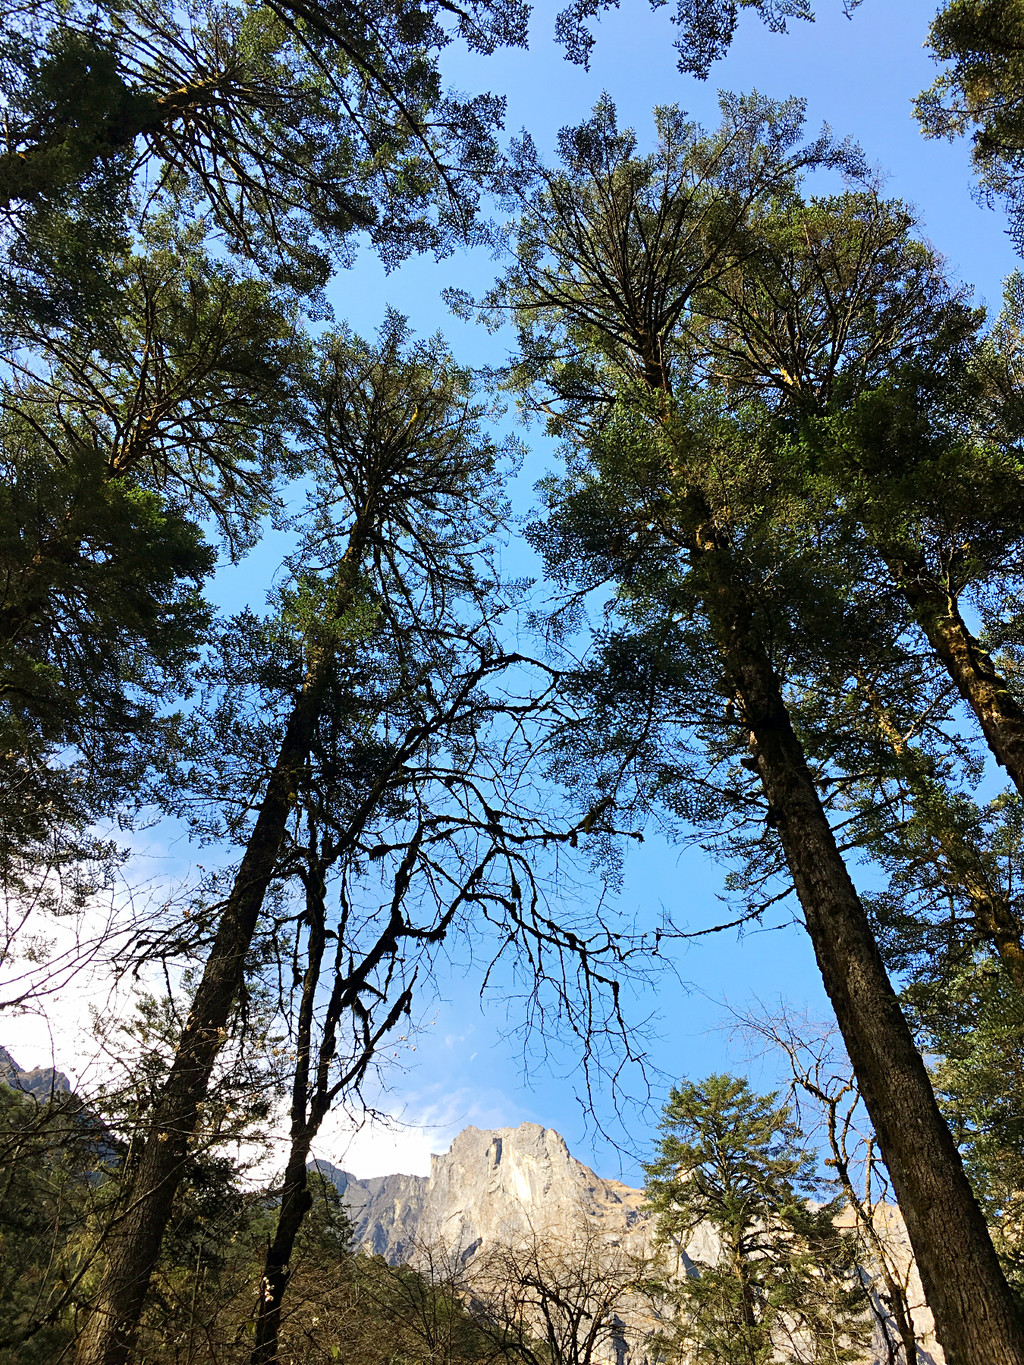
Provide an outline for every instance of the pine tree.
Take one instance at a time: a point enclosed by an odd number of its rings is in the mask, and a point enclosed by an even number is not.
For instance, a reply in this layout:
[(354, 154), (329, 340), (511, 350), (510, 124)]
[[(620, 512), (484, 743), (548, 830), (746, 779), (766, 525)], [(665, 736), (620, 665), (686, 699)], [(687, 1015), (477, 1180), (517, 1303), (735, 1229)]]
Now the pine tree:
[(853, 1243), (833, 1226), (840, 1200), (811, 1204), (824, 1185), (815, 1172), (815, 1154), (801, 1145), (802, 1134), (777, 1094), (757, 1095), (742, 1078), (714, 1075), (699, 1083), (684, 1082), (671, 1090), (663, 1112), (658, 1160), (645, 1167), (647, 1200), (658, 1215), (657, 1240), (674, 1248), (677, 1266), (698, 1227), (710, 1229), (717, 1244), (717, 1261), (693, 1263), (672, 1294), (678, 1314), (668, 1339), (683, 1358), (714, 1365), (765, 1365), (772, 1360), (802, 1365), (857, 1360), (864, 1342), (865, 1299), (855, 1267)]
[(213, 260), (188, 236), (154, 243), (150, 251), (126, 255), (118, 264), (119, 299), (99, 324), (70, 333), (33, 328), (35, 346), (7, 374), (0, 416), (0, 550), (5, 570), (0, 591), (0, 829), (0, 875), (8, 894), (36, 895), (59, 872), (70, 892), (78, 865), (84, 886), (97, 885), (93, 862), (113, 854), (87, 832), (91, 822), (116, 816), (128, 819), (152, 763), (175, 741), (174, 701), (188, 695), (211, 614), (201, 591), (217, 560), (203, 525), (213, 524), (233, 557), (250, 547), (276, 503), (282, 476), (296, 465), (284, 442), (284, 428), (296, 409), (288, 368), (302, 350), (280, 294)]
[[(976, 1362), (1024, 1358), (1024, 1329), (842, 855), (787, 697), (818, 681), (824, 663), (840, 677), (879, 644), (881, 615), (850, 613), (865, 556), (828, 500), (815, 498), (795, 441), (798, 425), (777, 420), (774, 404), (752, 386), (738, 392), (716, 361), (718, 329), (729, 330), (729, 282), (757, 258), (760, 222), (794, 203), (802, 167), (857, 163), (826, 141), (798, 147), (801, 107), (729, 98), (722, 128), (706, 135), (673, 110), (660, 110), (657, 153), (638, 158), (632, 133), (621, 133), (606, 102), (586, 124), (560, 134), (561, 169), (542, 167), (531, 145), (521, 147), (515, 185), (519, 207), (515, 261), (487, 302), (493, 314), (512, 313), (520, 327), (520, 355), (507, 380), (547, 413), (568, 446), (568, 473), (547, 485), (548, 514), (534, 535), (552, 570), (578, 593), (611, 581), (616, 625), (603, 632), (594, 667), (579, 680), (581, 696), (590, 687), (596, 733), (613, 742), (601, 791), (609, 799), (624, 775), (635, 775), (647, 799), (678, 800), (678, 813), (705, 824), (723, 815), (712, 778), (721, 759), (757, 775), (766, 842), (783, 856), (904, 1216), (945, 1350)], [(821, 348), (821, 372), (854, 386), (865, 365), (882, 364), (882, 347), (860, 350), (861, 334), (851, 330), (842, 349)], [(666, 736), (669, 744), (689, 754), (681, 774), (665, 774)]]

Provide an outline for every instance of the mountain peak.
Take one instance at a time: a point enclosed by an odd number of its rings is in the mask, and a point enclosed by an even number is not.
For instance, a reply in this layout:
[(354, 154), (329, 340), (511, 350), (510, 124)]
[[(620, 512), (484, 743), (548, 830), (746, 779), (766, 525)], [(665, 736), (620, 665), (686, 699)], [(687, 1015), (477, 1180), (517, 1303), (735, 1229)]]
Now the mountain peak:
[(557, 1131), (526, 1121), (517, 1127), (463, 1129), (453, 1140), (448, 1153), (432, 1155), (430, 1176), (396, 1175), (364, 1181), (321, 1163), (321, 1169), (337, 1186), (355, 1223), (355, 1247), (398, 1263), (413, 1256), (416, 1245), (439, 1242), (462, 1255), (472, 1255), (495, 1243), (512, 1241), (555, 1226), (563, 1229), (574, 1221), (597, 1221), (606, 1236), (625, 1235), (647, 1221), (641, 1192), (616, 1181), (606, 1181), (571, 1155), (564, 1139)]
[(67, 1076), (51, 1067), (34, 1069), (27, 1071), (18, 1066), (9, 1052), (0, 1046), (0, 1081), (15, 1089), (31, 1095), (36, 1099), (42, 1101), (48, 1100), (56, 1093), (69, 1093), (71, 1088)]

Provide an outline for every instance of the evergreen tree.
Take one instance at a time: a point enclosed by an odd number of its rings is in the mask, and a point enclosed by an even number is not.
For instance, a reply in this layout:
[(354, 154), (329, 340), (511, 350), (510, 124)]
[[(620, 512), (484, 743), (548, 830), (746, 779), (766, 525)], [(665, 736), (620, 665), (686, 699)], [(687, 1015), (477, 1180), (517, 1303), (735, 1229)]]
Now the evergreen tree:
[(718, 1246), (716, 1262), (690, 1264), (674, 1295), (679, 1315), (670, 1330), (669, 1342), (684, 1358), (715, 1365), (765, 1365), (772, 1360), (806, 1364), (857, 1360), (864, 1344), (865, 1300), (855, 1266), (854, 1244), (833, 1226), (840, 1202), (809, 1203), (823, 1191), (813, 1153), (801, 1145), (802, 1135), (776, 1094), (756, 1095), (744, 1079), (714, 1074), (701, 1083), (684, 1083), (672, 1090), (663, 1112), (658, 1160), (645, 1167), (647, 1200), (658, 1215), (657, 1239), (675, 1248), (677, 1266), (699, 1225), (710, 1229)]
[(103, 1161), (99, 1130), (75, 1095), (58, 1091), (42, 1101), (0, 1081), (0, 1158), (4, 1167), (0, 1188), (0, 1297), (4, 1319), (0, 1334), (0, 1360), (5, 1365), (48, 1365), (66, 1349), (73, 1337), (74, 1310), (87, 1295), (94, 1222), (102, 1216), (104, 1195), (97, 1186)]
[[(476, 655), (484, 677), (490, 649), (488, 549), (504, 515), (504, 501), (493, 480), (500, 449), (481, 432), (482, 407), (473, 403), (469, 375), (455, 365), (440, 339), (411, 345), (403, 318), (389, 313), (376, 348), (344, 331), (323, 339), (315, 364), (301, 377), (307, 416), (299, 434), (316, 457), (312, 464), (318, 482), (280, 623), (248, 631), (256, 659), (244, 665), (249, 683), (256, 667), (267, 685), (251, 746), (240, 736), (246, 767), (239, 811), (218, 816), (244, 850), (229, 889), (206, 929), (212, 941), (173, 1063), (148, 1115), (140, 1155), (110, 1236), (103, 1282), (79, 1348), (79, 1360), (109, 1365), (127, 1359), (212, 1071), (240, 992), (267, 892), (286, 868), (293, 811), (315, 777), (310, 760), (324, 741), (344, 740), (347, 722), (359, 722), (365, 648), (382, 631), (395, 655), (413, 662), (417, 639), (442, 650), (461, 634), (460, 613), (481, 614)], [(334, 783), (349, 783), (348, 828), (330, 832), (355, 842), (391, 796), (396, 777), (433, 733), (421, 715), (390, 750), (351, 770), (343, 751)], [(393, 954), (404, 933), (398, 896), (399, 924), (381, 925), (378, 958)], [(354, 983), (355, 1001), (377, 984), (366, 975)], [(349, 935), (337, 941), (342, 963), (354, 945)], [(294, 1190), (301, 1219), (302, 1189)]]
[(986, 200), (1001, 199), (1009, 215), (1012, 235), (1018, 247), (1024, 246), (1024, 71), (1020, 43), (1024, 30), (1024, 7), (1016, 0), (950, 0), (937, 11), (927, 42), (937, 60), (947, 64), (933, 84), (917, 99), (916, 112), (926, 136), (952, 138), (971, 132), (973, 164), (979, 175), (981, 196)]
[[(644, 795), (707, 827), (726, 811), (746, 822), (757, 808), (751, 793), (724, 792), (714, 778), (726, 764), (757, 775), (764, 842), (784, 859), (907, 1225), (945, 1350), (976, 1362), (1024, 1358), (1024, 1329), (842, 855), (795, 723), (801, 711), (789, 701), (823, 676), (850, 676), (866, 652), (885, 651), (885, 610), (851, 613), (865, 554), (829, 498), (816, 499), (794, 439), (799, 426), (778, 421), (774, 404), (749, 387), (738, 392), (715, 362), (719, 317), (728, 331), (729, 281), (756, 260), (762, 222), (798, 202), (798, 176), (809, 165), (857, 163), (826, 141), (799, 147), (800, 108), (729, 97), (721, 129), (706, 135), (673, 110), (659, 110), (659, 145), (652, 157), (637, 157), (632, 133), (621, 133), (606, 102), (588, 123), (560, 133), (561, 168), (550, 171), (524, 143), (516, 166), (517, 258), (487, 302), (494, 315), (513, 314), (520, 329), (520, 356), (508, 377), (567, 440), (568, 474), (547, 484), (548, 515), (534, 535), (552, 570), (578, 593), (611, 581), (616, 624), (603, 633), (594, 666), (578, 681), (595, 721), (587, 756), (606, 743), (607, 765), (597, 784), (607, 800), (625, 775), (635, 778)], [(840, 350), (826, 344), (817, 355), (822, 374), (840, 383), (884, 362), (881, 345), (861, 350), (861, 332), (850, 329)], [(666, 753), (685, 755), (673, 774)]]
[[(37, 894), (56, 871), (69, 889), (82, 854), (104, 851), (86, 831), (95, 819), (129, 815), (146, 772), (174, 736), (173, 702), (188, 693), (211, 615), (201, 590), (216, 561), (203, 526), (213, 523), (232, 556), (250, 546), (277, 500), (281, 475), (296, 465), (284, 442), (284, 426), (296, 409), (288, 368), (301, 349), (279, 294), (210, 259), (194, 239), (171, 237), (118, 264), (119, 300), (99, 324), (65, 334), (35, 328), (33, 351), (17, 353), (3, 390), (0, 414), (0, 548), (5, 570), (0, 587), (0, 829), (0, 875), (8, 893)], [(96, 885), (93, 868), (81, 868), (84, 886)]]
[(988, 1220), (1006, 1272), (1018, 1295), (1024, 1294), (1024, 1130), (1021, 1119), (1024, 1090), (1024, 1009), (1015, 984), (991, 953), (978, 949), (927, 978), (919, 977), (903, 991), (909, 1013), (923, 1045), (932, 1054), (932, 1078), (940, 1102), (963, 1153), (965, 1165)]
[[(1011, 281), (1005, 311), (987, 337), (978, 335), (982, 317), (946, 282), (935, 254), (914, 236), (912, 216), (902, 204), (880, 201), (875, 193), (851, 193), (835, 198), (793, 202), (758, 226), (759, 249), (722, 277), (699, 328), (713, 380), (738, 397), (756, 394), (776, 413), (785, 430), (800, 433), (790, 455), (801, 463), (808, 490), (849, 518), (866, 540), (862, 577), (870, 582), (883, 569), (934, 657), (973, 712), (993, 754), (1019, 788), (1024, 788), (1024, 710), (1012, 681), (994, 657), (1005, 641), (1013, 649), (1016, 636), (1017, 548), (1021, 541), (1019, 288)], [(981, 611), (982, 635), (968, 626), (964, 609)]]
[(0, 50), (7, 119), (0, 163), (0, 196), (11, 254), (8, 298), (58, 323), (110, 295), (103, 285), (101, 238), (86, 217), (97, 202), (104, 203), (98, 227), (130, 235), (141, 212), (136, 193), (140, 163), (164, 195), (284, 287), (321, 299), (332, 265), (346, 260), (352, 233), (366, 231), (389, 264), (422, 249), (443, 251), (471, 230), (480, 170), (487, 164), (503, 102), (487, 94), (466, 100), (442, 89), (437, 55), (458, 33), (477, 51), (525, 41), (525, 6), (477, 4), (453, 16), (434, 2), (263, 6), (236, 2), (168, 11), (147, 0), (98, 8), (27, 0), (12, 10)]

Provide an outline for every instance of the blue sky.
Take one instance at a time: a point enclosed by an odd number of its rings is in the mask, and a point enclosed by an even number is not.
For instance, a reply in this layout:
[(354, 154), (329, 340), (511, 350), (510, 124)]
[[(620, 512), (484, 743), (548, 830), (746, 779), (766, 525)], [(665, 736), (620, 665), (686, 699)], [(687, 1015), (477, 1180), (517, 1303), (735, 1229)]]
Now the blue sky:
[[(974, 202), (967, 146), (924, 141), (911, 115), (911, 100), (933, 77), (935, 67), (922, 46), (935, 5), (914, 0), (866, 0), (849, 21), (837, 0), (821, 0), (816, 24), (794, 24), (789, 35), (772, 34), (745, 12), (734, 48), (705, 84), (677, 73), (668, 12), (630, 1), (601, 19), (590, 72), (565, 65), (551, 40), (554, 7), (539, 6), (534, 16), (530, 51), (476, 60), (454, 55), (448, 68), (462, 88), (502, 90), (508, 97), (508, 131), (527, 128), (543, 151), (551, 148), (558, 127), (581, 120), (604, 90), (616, 101), (621, 123), (634, 126), (643, 144), (651, 129), (650, 110), (656, 104), (677, 103), (702, 122), (716, 121), (718, 88), (805, 98), (809, 132), (828, 122), (839, 137), (853, 136), (886, 180), (886, 191), (917, 206), (925, 234), (947, 259), (951, 274), (975, 287), (977, 299), (998, 310), (1004, 278), (1017, 264), (1001, 215)], [(366, 1173), (397, 1163), (423, 1171), (427, 1149), (439, 1150), (466, 1121), (484, 1125), (532, 1120), (560, 1130), (575, 1153), (604, 1173), (640, 1183), (637, 1160), (650, 1152), (656, 1110), (670, 1079), (722, 1069), (748, 1070), (756, 1084), (771, 1085), (772, 1064), (751, 1062), (723, 1027), (722, 1000), (741, 1007), (757, 996), (768, 1004), (780, 998), (823, 1019), (829, 1012), (808, 942), (799, 926), (772, 932), (728, 933), (697, 940), (677, 953), (673, 972), (629, 1001), (635, 1019), (651, 1018), (650, 1059), (656, 1069), (653, 1112), (629, 1110), (616, 1124), (607, 1094), (598, 1095), (597, 1114), (619, 1145), (606, 1141), (581, 1106), (574, 1053), (568, 1044), (542, 1060), (540, 1042), (524, 1045), (533, 1066), (525, 1067), (523, 1040), (503, 1036), (516, 1023), (516, 1002), (479, 1002), (473, 976), (457, 958), (438, 999), (423, 1008), (424, 1027), (381, 1103), (420, 1125), (390, 1148), (385, 1138), (356, 1141), (348, 1163)], [(441, 262), (415, 261), (388, 277), (369, 259), (337, 280), (332, 296), (337, 311), (363, 330), (377, 325), (385, 300), (407, 312), (419, 330), (444, 329), (459, 356), (473, 364), (502, 357), (507, 341), (449, 317), (439, 294), (447, 284), (482, 290), (496, 269), (486, 252)], [(629, 854), (620, 900), (622, 910), (648, 922), (662, 907), (695, 928), (723, 919), (719, 873), (698, 850), (673, 848), (656, 838)], [(529, 454), (520, 487), (527, 490), (554, 458), (536, 432), (526, 432)], [(337, 1160), (342, 1144), (335, 1130), (328, 1142)]]
[[(718, 88), (805, 98), (809, 133), (827, 121), (837, 136), (856, 138), (892, 194), (917, 206), (926, 235), (946, 257), (952, 274), (975, 287), (978, 300), (998, 309), (1004, 276), (1017, 266), (1001, 215), (974, 203), (967, 146), (925, 141), (912, 118), (911, 100), (932, 78), (935, 68), (922, 46), (935, 5), (914, 0), (866, 0), (849, 21), (838, 0), (821, 0), (816, 24), (796, 23), (786, 35), (772, 34), (745, 12), (733, 50), (704, 83), (678, 74), (667, 7), (653, 13), (637, 0), (629, 0), (601, 19), (590, 72), (565, 64), (551, 38), (556, 4), (536, 7), (529, 50), (476, 59), (452, 50), (446, 64), (452, 81), (465, 90), (499, 90), (508, 96), (507, 132), (527, 129), (544, 152), (552, 148), (558, 127), (581, 120), (605, 90), (643, 142), (650, 137), (652, 106), (676, 102), (703, 123), (716, 122)], [(742, 1008), (755, 996), (770, 1004), (780, 998), (821, 1018), (829, 1013), (806, 934), (792, 925), (779, 931), (713, 935), (680, 948), (661, 980), (626, 998), (633, 1019), (648, 1021), (654, 1107), (645, 1112), (628, 1107), (617, 1122), (607, 1092), (597, 1094), (596, 1123), (581, 1104), (579, 1071), (572, 1045), (545, 1047), (513, 1033), (521, 1011), (515, 999), (478, 999), (478, 975), (457, 951), (438, 983), (437, 996), (421, 996), (421, 1029), (398, 1054), (379, 1104), (413, 1126), (392, 1140), (378, 1130), (365, 1131), (346, 1149), (343, 1121), (328, 1126), (321, 1153), (365, 1175), (392, 1169), (425, 1170), (428, 1150), (442, 1150), (460, 1127), (538, 1122), (561, 1130), (574, 1152), (602, 1172), (640, 1183), (638, 1160), (649, 1154), (658, 1106), (671, 1079), (725, 1069), (749, 1071), (756, 1085), (773, 1083), (771, 1063), (751, 1062), (723, 1025), (722, 1000)], [(484, 290), (497, 267), (486, 251), (476, 251), (439, 262), (417, 259), (388, 276), (368, 253), (335, 281), (330, 295), (337, 314), (367, 334), (377, 328), (386, 302), (407, 313), (419, 333), (443, 329), (459, 358), (473, 365), (502, 359), (509, 339), (452, 318), (440, 296), (447, 285)], [(647, 923), (663, 909), (695, 929), (724, 918), (720, 873), (698, 849), (676, 849), (655, 836), (627, 857), (619, 908)], [(537, 431), (526, 431), (529, 454), (516, 490), (520, 506), (555, 456)], [(252, 561), (221, 587), (228, 600), (253, 594)], [(537, 572), (523, 547), (511, 548), (507, 568)], [(638, 1100), (646, 1092), (635, 1073), (626, 1083)], [(271, 564), (272, 546), (264, 546), (259, 561)]]
[[(582, 120), (604, 90), (643, 142), (650, 136), (652, 106), (674, 102), (709, 125), (717, 118), (717, 88), (805, 98), (810, 133), (827, 120), (837, 135), (857, 138), (871, 163), (888, 176), (887, 191), (918, 206), (927, 237), (947, 257), (952, 274), (976, 287), (978, 300), (998, 308), (1002, 280), (1017, 264), (1000, 214), (975, 205), (966, 146), (924, 141), (911, 116), (911, 100), (932, 78), (934, 67), (922, 46), (935, 5), (914, 0), (865, 0), (851, 21), (843, 17), (840, 0), (820, 0), (818, 23), (793, 25), (789, 35), (773, 35), (745, 11), (733, 50), (704, 84), (678, 74), (667, 7), (654, 13), (635, 0), (601, 19), (590, 72), (566, 65), (551, 38), (556, 6), (537, 6), (530, 50), (474, 59), (452, 49), (447, 64), (452, 81), (465, 90), (499, 90), (508, 96), (507, 131), (529, 130), (542, 150), (551, 149), (558, 127)], [(538, 1122), (562, 1131), (573, 1151), (603, 1174), (641, 1182), (637, 1159), (649, 1155), (658, 1106), (670, 1080), (724, 1069), (748, 1070), (744, 1051), (723, 1032), (723, 999), (741, 1007), (756, 996), (768, 1003), (781, 998), (822, 1018), (829, 1012), (805, 934), (796, 926), (772, 932), (728, 933), (697, 940), (677, 954), (672, 971), (625, 999), (632, 1019), (649, 1021), (654, 1107), (645, 1114), (629, 1108), (617, 1124), (607, 1093), (597, 1092), (596, 1123), (582, 1105), (574, 1050), (556, 1043), (545, 1060), (538, 1041), (507, 1036), (520, 1015), (516, 1001), (478, 999), (478, 974), (457, 951), (439, 977), (436, 996), (420, 996), (420, 1028), (400, 1050), (378, 1104), (412, 1125), (394, 1139), (374, 1126), (350, 1141), (344, 1120), (329, 1123), (318, 1152), (364, 1176), (396, 1169), (425, 1171), (429, 1150), (443, 1150), (460, 1127)], [(368, 335), (380, 324), (386, 302), (407, 313), (419, 334), (443, 329), (460, 359), (474, 365), (502, 359), (508, 339), (452, 318), (440, 296), (448, 285), (482, 291), (497, 268), (485, 251), (443, 261), (417, 260), (388, 276), (368, 253), (334, 282), (330, 294), (337, 315)], [(647, 923), (663, 909), (695, 929), (724, 918), (719, 873), (698, 850), (673, 848), (654, 837), (628, 855), (619, 908)], [(234, 610), (248, 601), (259, 610), (282, 548), (281, 537), (271, 536), (241, 567), (224, 572), (217, 588), (221, 604)], [(555, 455), (537, 432), (526, 431), (529, 454), (515, 493), (521, 509)], [(526, 550), (518, 546), (508, 552), (508, 570), (537, 572)], [(759, 1086), (772, 1083), (772, 1067), (754, 1063), (749, 1073)], [(32, 1050), (17, 1059), (30, 1066), (40, 1059)], [(641, 1082), (635, 1075), (626, 1082), (641, 1099)]]

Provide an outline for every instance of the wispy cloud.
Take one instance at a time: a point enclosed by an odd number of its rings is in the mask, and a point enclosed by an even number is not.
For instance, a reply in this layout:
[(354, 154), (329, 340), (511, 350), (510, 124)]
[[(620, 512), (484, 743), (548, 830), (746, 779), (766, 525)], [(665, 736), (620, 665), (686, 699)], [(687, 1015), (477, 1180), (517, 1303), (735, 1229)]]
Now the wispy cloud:
[(449, 1095), (414, 1093), (402, 1107), (360, 1118), (342, 1110), (327, 1116), (313, 1153), (361, 1179), (396, 1173), (429, 1175), (431, 1154), (446, 1152), (453, 1138), (466, 1127), (495, 1128), (519, 1123), (527, 1116), (517, 1111), (500, 1091), (481, 1093), (463, 1089)]

